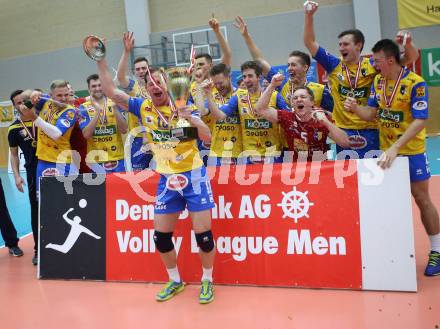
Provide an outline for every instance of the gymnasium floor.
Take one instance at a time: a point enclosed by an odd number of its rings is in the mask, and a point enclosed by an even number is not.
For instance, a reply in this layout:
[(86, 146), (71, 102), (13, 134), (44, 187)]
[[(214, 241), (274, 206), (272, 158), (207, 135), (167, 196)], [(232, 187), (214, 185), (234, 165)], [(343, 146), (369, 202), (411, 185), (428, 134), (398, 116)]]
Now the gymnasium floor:
[[(413, 204), (418, 293), (324, 290), (316, 289), (243, 287), (237, 286), (216, 286), (216, 299), (212, 304), (200, 306), (197, 299), (199, 287), (194, 285), (187, 286), (185, 291), (166, 303), (155, 303), (154, 296), (160, 286), (155, 284), (36, 280), (36, 267), (31, 265), (33, 241), (31, 236), (24, 237), (19, 244), (26, 254), (19, 258), (10, 257), (5, 248), (0, 249), (0, 320), (2, 328), (15, 329), (42, 328), (46, 329), (73, 328), (135, 328), (140, 326), (155, 328), (299, 328), (379, 328), (440, 328), (440, 277), (428, 278), (423, 276), (429, 244), (416, 208)], [(12, 178), (3, 169), (0, 173), (6, 192), (6, 196), (11, 215), (21, 236), (30, 233), (29, 210), (25, 196), (15, 189)], [(433, 175), (440, 175), (440, 137), (428, 139), (428, 154)], [(430, 185), (431, 197), (440, 211), (440, 176), (434, 176)]]

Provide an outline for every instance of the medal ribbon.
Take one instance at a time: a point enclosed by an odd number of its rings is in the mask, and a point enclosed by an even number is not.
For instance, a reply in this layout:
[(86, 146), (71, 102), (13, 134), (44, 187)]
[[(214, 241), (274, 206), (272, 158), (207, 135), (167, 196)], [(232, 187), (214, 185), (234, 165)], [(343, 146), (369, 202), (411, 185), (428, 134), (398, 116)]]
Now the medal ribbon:
[(191, 45), (190, 56), (190, 65), (188, 69), (188, 72), (190, 75), (193, 70), (195, 65), (195, 58), (196, 52), (193, 44)]
[[(295, 90), (294, 86), (293, 81), (289, 79), (290, 91), (290, 104), (292, 104), (293, 96)], [(308, 83), (307, 79), (305, 79), (305, 83), (301, 86), (307, 87), (307, 83)]]
[[(251, 101), (249, 92), (248, 91), (247, 98), (247, 102), (249, 106), (249, 109), (254, 117), (256, 117), (257, 116), (254, 109)], [(259, 97), (261, 97), (261, 90), (260, 93)]]
[(361, 57), (358, 63), (355, 79), (354, 83), (352, 83), (352, 82), (349, 69), (348, 68), (345, 64), (342, 63), (342, 68), (345, 70), (348, 81), (351, 89), (354, 90), (357, 86), (358, 80), (360, 75), (360, 71), (362, 62), (362, 57)]
[(386, 78), (383, 84), (383, 94), (385, 102), (387, 108), (391, 108), (391, 104), (394, 98), (401, 80), (404, 72), (404, 67), (401, 67), (401, 69), (399, 73), (399, 75), (393, 88), (390, 98), (388, 100), (387, 94), (387, 84), (388, 80)]
[(169, 99), (169, 107), (170, 107), (172, 111), (172, 115), (169, 121), (166, 118), (161, 111), (156, 108), (152, 102), (152, 107), (158, 115), (163, 122), (168, 126), (169, 126), (169, 123), (173, 120), (177, 113), (177, 111), (175, 108), (173, 103)]
[(36, 123), (32, 122), (32, 135), (30, 131), (31, 130), (29, 130), (21, 119), (22, 118), (18, 118), (18, 119), (20, 122), (20, 123), (32, 140), (35, 141), (35, 124)]

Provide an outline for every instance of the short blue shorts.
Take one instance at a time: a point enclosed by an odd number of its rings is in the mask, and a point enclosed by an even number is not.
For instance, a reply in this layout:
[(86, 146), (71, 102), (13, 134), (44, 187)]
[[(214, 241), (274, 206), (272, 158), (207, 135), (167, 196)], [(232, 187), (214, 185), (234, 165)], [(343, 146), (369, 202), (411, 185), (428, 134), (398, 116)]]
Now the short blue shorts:
[[(376, 129), (363, 129), (359, 130), (345, 129), (341, 129), (348, 134), (350, 142), (350, 148), (343, 148), (337, 145), (336, 146), (336, 150), (338, 154), (336, 159), (344, 159), (348, 156), (343, 152), (340, 156), (339, 154), (342, 150), (351, 150), (357, 153), (359, 159), (365, 158), (366, 153), (370, 151), (376, 151), (380, 150), (379, 139), (379, 131)], [(374, 156), (377, 157), (379, 153), (375, 152)], [(371, 155), (367, 155), (367, 158), (372, 157)]]
[(186, 206), (190, 212), (198, 212), (213, 208), (215, 206), (209, 178), (206, 172), (206, 168), (203, 166), (194, 170), (176, 174), (161, 174), (157, 191), (157, 200), (155, 206), (155, 213), (160, 214), (176, 213), (184, 210)]
[(74, 164), (54, 163), (41, 160), (38, 160), (37, 169), (37, 193), (39, 192), (40, 182), (40, 177), (63, 176), (74, 175), (78, 175), (78, 170)]
[(149, 168), (153, 155), (151, 151), (146, 153), (142, 151), (143, 142), (143, 138), (139, 137), (135, 137), (133, 140), (131, 147), (131, 169), (134, 171), (140, 171), (144, 169)]
[(426, 180), (430, 178), (431, 177), (428, 159), (427, 158), (426, 153), (419, 153), (421, 154), (411, 155), (405, 155), (409, 159), (410, 181), (412, 182), (416, 182)]

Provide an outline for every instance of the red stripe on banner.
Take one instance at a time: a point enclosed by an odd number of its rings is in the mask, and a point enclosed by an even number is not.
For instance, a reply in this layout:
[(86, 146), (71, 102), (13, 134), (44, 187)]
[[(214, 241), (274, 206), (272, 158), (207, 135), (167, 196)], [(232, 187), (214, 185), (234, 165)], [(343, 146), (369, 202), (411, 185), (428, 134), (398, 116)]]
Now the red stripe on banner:
[[(218, 175), (219, 167), (209, 168), (218, 171), (211, 181), (217, 206), (213, 210), (213, 229), (217, 251), (214, 269), (214, 279), (217, 283), (230, 284), (248, 284), (266, 286), (293, 286), (361, 289), (362, 280), (357, 173), (343, 179), (343, 189), (340, 178), (343, 169), (338, 162), (325, 162), (319, 164), (303, 163), (293, 164), (293, 169), (283, 170), (283, 165), (273, 165), (273, 174), (269, 176), (270, 168), (260, 165), (231, 167), (226, 179)], [(152, 203), (143, 201), (132, 189), (127, 181), (115, 174), (107, 176), (107, 280), (167, 281), (167, 273), (154, 246), (153, 237)], [(178, 221), (174, 235), (179, 249), (178, 266), (184, 280), (188, 282), (200, 282), (201, 267), (194, 237), (190, 234), (191, 220), (187, 217)], [(144, 190), (154, 196), (158, 179), (157, 174), (140, 185)]]

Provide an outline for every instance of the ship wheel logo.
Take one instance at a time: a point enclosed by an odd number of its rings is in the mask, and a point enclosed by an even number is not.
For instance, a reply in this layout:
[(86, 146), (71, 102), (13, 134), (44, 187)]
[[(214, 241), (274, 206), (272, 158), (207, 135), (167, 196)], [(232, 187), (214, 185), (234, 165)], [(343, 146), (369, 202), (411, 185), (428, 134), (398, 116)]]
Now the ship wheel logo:
[(302, 192), (297, 190), (294, 186), (292, 191), (286, 193), (282, 191), (283, 197), (282, 202), (276, 205), (281, 207), (283, 211), (283, 218), (288, 217), (294, 219), (296, 224), (300, 218), (305, 217), (309, 218), (308, 212), (310, 207), (315, 204), (309, 201), (308, 196), (307, 198), (308, 191)]

